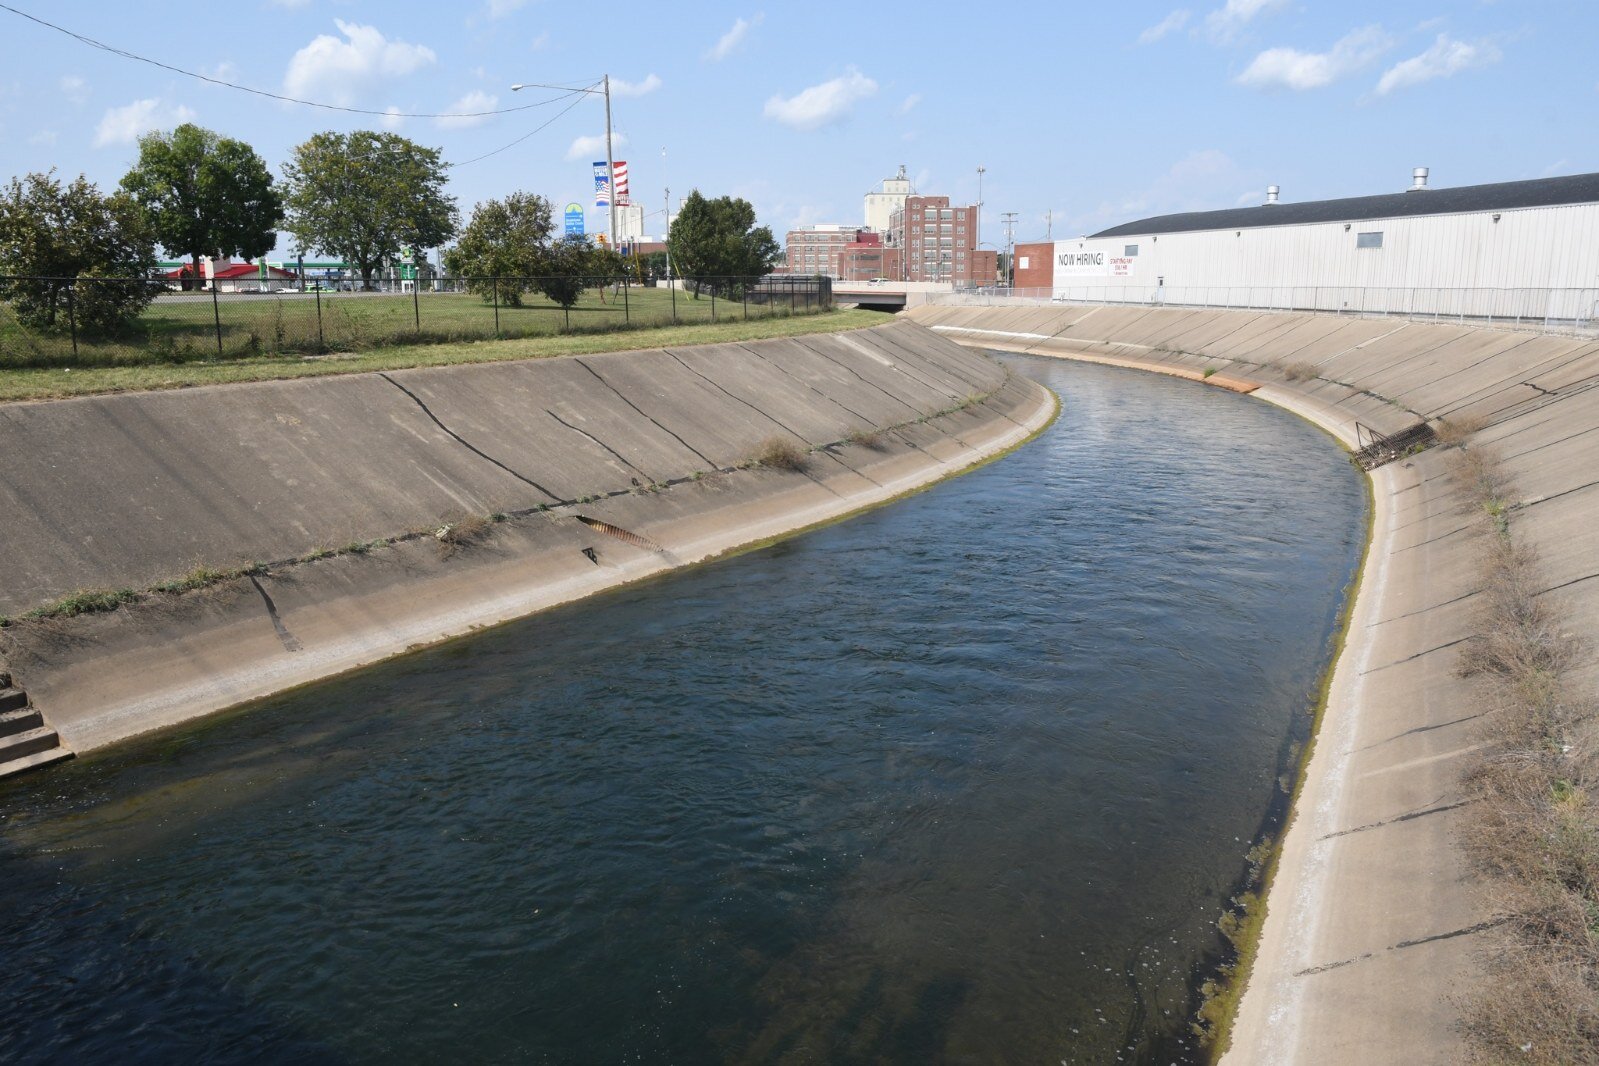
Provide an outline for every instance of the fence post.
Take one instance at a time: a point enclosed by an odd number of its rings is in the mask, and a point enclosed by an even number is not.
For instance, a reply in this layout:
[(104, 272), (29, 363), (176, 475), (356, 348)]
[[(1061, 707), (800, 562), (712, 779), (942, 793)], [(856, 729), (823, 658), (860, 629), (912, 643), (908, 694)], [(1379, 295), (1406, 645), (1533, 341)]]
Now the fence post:
[(716, 287), (713, 282), (711, 289), (711, 319), (714, 325), (716, 321)]
[(630, 302), (629, 300), (630, 278), (625, 274), (622, 279), (622, 285), (624, 301), (624, 325), (630, 325)]
[(498, 290), (498, 280), (497, 276), (491, 279), (493, 290), (494, 322), (494, 333), (497, 340), (500, 336), (500, 324)]
[(741, 282), (740, 288), (743, 320), (748, 321), (748, 289), (749, 279), (747, 278)]
[(69, 316), (69, 321), (74, 359), (79, 357), (78, 336), (76, 327), (74, 290), (76, 285), (76, 278), (69, 283), (67, 290), (67, 297)]
[(788, 280), (788, 287), (790, 292), (791, 314), (791, 318), (796, 312), (796, 297), (794, 283), (795, 279), (791, 276)]
[(417, 277), (413, 282), (413, 303), (415, 330), (419, 335), (420, 332), (419, 299), (420, 274), (420, 270), (417, 270)]
[(213, 276), (211, 288), (213, 299), (213, 307), (218, 355), (220, 360), (223, 356), (223, 345), (219, 311), (218, 290), (215, 278)]
[(321, 301), (320, 295), (321, 291), (320, 281), (314, 290), (316, 304), (319, 350), (325, 350), (326, 347), (324, 335)]
[(672, 320), (674, 325), (678, 324), (676, 294), (677, 288), (675, 282), (675, 278), (669, 271), (668, 276), (668, 283), (671, 295), (672, 309)]

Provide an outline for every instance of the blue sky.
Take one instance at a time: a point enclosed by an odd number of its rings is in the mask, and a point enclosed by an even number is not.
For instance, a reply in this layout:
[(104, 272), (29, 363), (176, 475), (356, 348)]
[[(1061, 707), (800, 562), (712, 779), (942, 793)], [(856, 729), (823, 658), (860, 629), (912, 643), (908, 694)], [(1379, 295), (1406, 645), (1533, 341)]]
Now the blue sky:
[[(586, 85), (608, 72), (616, 80), (615, 121), (637, 200), (658, 211), (666, 189), (746, 196), (778, 235), (795, 224), (861, 222), (863, 194), (904, 162), (919, 191), (975, 202), (983, 165), (984, 240), (1000, 241), (1000, 212), (1018, 212), (1017, 240), (1043, 238), (1048, 212), (1059, 238), (1154, 214), (1261, 202), (1267, 184), (1281, 184), (1285, 202), (1401, 190), (1413, 166), (1431, 166), (1434, 185), (1457, 185), (1599, 170), (1599, 65), (1593, 61), (1599, 6), (1591, 0), (1190, 0), (1186, 3), (1011, 3), (993, 8), (949, 5), (603, 5), (527, 0), (371, 4), (345, 0), (266, 0), (218, 5), (3, 0), (8, 5), (129, 52), (259, 90), (377, 111), (460, 114), (537, 103), (557, 94), (508, 91), (515, 81)], [(251, 143), (277, 171), (294, 145), (322, 129), (389, 128), (444, 151), (461, 208), (519, 189), (586, 203), (604, 108), (593, 96), (556, 118), (569, 101), (480, 119), (379, 118), (278, 103), (106, 53), (0, 9), (0, 179), (53, 167), (112, 188), (135, 158), (137, 133), (188, 120)]]

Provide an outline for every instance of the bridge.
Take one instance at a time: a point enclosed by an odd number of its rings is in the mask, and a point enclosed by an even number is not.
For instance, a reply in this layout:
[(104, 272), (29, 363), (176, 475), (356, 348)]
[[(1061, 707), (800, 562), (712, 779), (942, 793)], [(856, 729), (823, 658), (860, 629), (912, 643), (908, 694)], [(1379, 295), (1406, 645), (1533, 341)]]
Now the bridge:
[(863, 308), (894, 311), (927, 303), (933, 294), (946, 294), (953, 291), (953, 283), (883, 281), (879, 282), (835, 281), (832, 290), (836, 304), (854, 304)]

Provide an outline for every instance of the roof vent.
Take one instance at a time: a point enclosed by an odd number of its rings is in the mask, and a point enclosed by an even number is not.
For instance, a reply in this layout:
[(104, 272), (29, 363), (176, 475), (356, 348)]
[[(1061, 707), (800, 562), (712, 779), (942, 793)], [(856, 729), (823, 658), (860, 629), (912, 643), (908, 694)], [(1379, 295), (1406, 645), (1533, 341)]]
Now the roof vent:
[(1413, 170), (1413, 183), (1408, 191), (1424, 191), (1428, 189), (1429, 168), (1423, 167), (1418, 167)]
[(1280, 186), (1276, 185), (1270, 185), (1267, 190), (1266, 205), (1274, 205), (1279, 203), (1280, 191)]

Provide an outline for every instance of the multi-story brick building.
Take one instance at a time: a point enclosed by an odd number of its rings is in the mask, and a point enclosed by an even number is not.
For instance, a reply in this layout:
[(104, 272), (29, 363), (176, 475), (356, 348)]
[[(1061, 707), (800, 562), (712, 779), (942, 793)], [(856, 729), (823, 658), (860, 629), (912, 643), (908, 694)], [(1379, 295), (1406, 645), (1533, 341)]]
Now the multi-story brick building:
[(824, 274), (836, 278), (843, 277), (842, 258), (847, 245), (859, 242), (868, 232), (857, 227), (840, 225), (816, 225), (788, 231), (786, 239), (787, 272), (798, 275)]
[(902, 208), (893, 212), (890, 220), (889, 245), (900, 252), (900, 280), (915, 282), (951, 282), (958, 286), (994, 284), (997, 267), (997, 251), (978, 249), (978, 206), (951, 207), (948, 196), (909, 195)]

